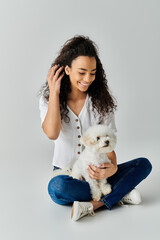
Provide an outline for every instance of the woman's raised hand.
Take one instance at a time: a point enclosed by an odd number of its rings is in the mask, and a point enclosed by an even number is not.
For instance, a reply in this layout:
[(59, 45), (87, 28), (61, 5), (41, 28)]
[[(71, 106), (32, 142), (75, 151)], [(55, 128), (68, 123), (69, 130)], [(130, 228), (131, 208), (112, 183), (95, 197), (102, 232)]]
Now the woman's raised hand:
[(60, 73), (64, 68), (62, 65), (59, 69), (59, 65), (55, 65), (51, 68), (49, 69), (51, 70), (49, 70), (47, 79), (49, 87), (50, 93), (51, 94), (56, 93), (60, 94), (61, 79), (62, 79), (64, 75), (64, 71), (61, 75), (60, 77), (59, 75)]

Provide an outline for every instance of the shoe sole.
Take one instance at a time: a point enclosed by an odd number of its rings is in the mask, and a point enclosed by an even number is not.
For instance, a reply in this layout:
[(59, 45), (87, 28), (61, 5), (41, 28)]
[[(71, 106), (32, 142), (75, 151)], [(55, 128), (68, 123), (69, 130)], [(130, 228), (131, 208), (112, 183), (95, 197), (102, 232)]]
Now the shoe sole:
[(74, 209), (74, 203), (73, 203), (71, 215), (71, 219), (73, 217)]
[(73, 204), (72, 208), (71, 217), (72, 220), (76, 221), (80, 218), (74, 218), (77, 216), (74, 216), (74, 212), (78, 209), (78, 204), (79, 206), (78, 201), (75, 201)]

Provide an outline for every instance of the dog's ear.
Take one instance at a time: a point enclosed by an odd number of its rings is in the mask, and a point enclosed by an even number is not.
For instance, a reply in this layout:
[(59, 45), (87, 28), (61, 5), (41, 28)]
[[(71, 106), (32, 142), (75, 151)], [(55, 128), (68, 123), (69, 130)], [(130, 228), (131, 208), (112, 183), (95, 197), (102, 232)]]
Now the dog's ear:
[(85, 134), (84, 136), (80, 138), (81, 143), (85, 146), (95, 145), (96, 143), (96, 141), (92, 138), (91, 138), (90, 134)]

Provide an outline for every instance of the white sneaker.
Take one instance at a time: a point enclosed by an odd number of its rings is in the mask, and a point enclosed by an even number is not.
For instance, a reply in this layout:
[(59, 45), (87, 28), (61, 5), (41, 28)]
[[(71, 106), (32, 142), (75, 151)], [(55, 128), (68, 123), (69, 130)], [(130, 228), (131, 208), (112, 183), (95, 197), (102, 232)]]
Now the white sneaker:
[(94, 211), (93, 210), (93, 206), (91, 202), (84, 202), (74, 201), (72, 209), (71, 218), (72, 220), (76, 221), (86, 215), (95, 215)]
[(134, 188), (134, 189), (124, 196), (119, 203), (120, 205), (124, 205), (126, 203), (132, 204), (136, 205), (141, 203), (142, 199), (141, 200), (141, 196), (138, 190)]

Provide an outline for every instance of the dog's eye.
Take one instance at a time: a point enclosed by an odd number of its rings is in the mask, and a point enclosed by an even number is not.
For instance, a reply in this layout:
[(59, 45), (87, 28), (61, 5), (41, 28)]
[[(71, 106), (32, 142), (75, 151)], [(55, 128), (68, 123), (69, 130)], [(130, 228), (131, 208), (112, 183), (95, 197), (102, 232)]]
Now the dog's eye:
[(101, 137), (97, 137), (97, 142), (100, 138)]

